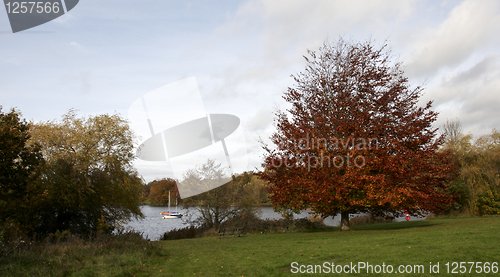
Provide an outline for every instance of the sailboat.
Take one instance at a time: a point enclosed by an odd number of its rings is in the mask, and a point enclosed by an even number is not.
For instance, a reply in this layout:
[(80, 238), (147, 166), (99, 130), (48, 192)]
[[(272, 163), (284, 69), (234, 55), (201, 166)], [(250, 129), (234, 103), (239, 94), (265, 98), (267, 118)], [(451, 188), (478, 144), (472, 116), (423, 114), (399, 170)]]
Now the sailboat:
[[(160, 214), (165, 216), (161, 217), (164, 219), (171, 219), (182, 218), (183, 215), (178, 212), (177, 209), (177, 197), (176, 200), (176, 211), (174, 212), (167, 211), (167, 212), (160, 213)], [(168, 205), (170, 211), (170, 192), (169, 190), (169, 194)]]

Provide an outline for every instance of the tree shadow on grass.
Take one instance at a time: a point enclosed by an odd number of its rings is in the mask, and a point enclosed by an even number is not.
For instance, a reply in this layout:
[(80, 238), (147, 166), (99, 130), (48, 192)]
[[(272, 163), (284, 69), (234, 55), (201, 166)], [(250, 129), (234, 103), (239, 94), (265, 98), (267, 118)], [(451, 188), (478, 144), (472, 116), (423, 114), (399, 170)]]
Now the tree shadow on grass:
[(403, 229), (412, 228), (429, 227), (439, 225), (443, 223), (439, 222), (424, 220), (420, 220), (418, 221), (405, 221), (401, 222), (383, 223), (378, 223), (363, 225), (355, 226), (351, 226), (351, 230), (357, 231), (376, 230), (390, 230)]
[[(351, 231), (360, 231), (381, 230), (393, 230), (402, 229), (415, 228), (428, 227), (435, 226), (443, 224), (443, 222), (439, 222), (426, 220), (420, 220), (418, 221), (411, 221), (407, 222), (405, 221), (401, 222), (381, 223), (372, 223), (368, 224), (351, 226)], [(335, 227), (327, 226), (329, 227), (318, 230), (313, 230), (319, 232), (339, 232), (341, 227)]]

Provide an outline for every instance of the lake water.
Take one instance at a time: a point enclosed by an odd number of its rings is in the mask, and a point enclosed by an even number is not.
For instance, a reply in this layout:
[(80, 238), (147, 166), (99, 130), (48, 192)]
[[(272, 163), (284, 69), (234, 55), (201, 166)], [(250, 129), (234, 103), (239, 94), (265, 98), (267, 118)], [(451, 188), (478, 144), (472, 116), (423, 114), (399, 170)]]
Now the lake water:
[[(184, 228), (190, 225), (187, 218), (183, 217), (182, 219), (162, 219), (162, 215), (160, 213), (168, 210), (168, 207), (141, 206), (141, 210), (145, 217), (143, 220), (133, 220), (124, 227), (143, 233), (143, 236), (153, 240), (158, 240), (164, 233), (174, 229)], [(261, 218), (276, 219), (282, 218), (280, 214), (273, 211), (272, 207), (261, 207)], [(196, 218), (199, 214), (197, 210), (192, 208), (190, 209), (185, 209), (179, 206), (178, 211), (184, 214), (188, 214), (188, 218)], [(325, 219), (325, 224), (332, 226), (338, 225), (340, 221), (340, 216), (336, 216), (335, 219), (329, 218)], [(295, 215), (294, 218), (306, 218), (311, 216), (306, 210), (299, 215)]]
[[(169, 210), (165, 207), (141, 206), (141, 210), (145, 217), (143, 220), (133, 220), (124, 227), (143, 233), (143, 236), (151, 240), (158, 240), (164, 233), (174, 229), (184, 228), (190, 225), (187, 219), (190, 217), (194, 219), (199, 215), (198, 211), (195, 208), (187, 209), (180, 207), (177, 210), (183, 214), (188, 214), (187, 218), (177, 219), (162, 219), (162, 215), (160, 213)], [(282, 218), (280, 214), (273, 211), (272, 207), (261, 207), (261, 218), (264, 219), (278, 219)], [(338, 226), (340, 222), (340, 215), (338, 215), (333, 218), (329, 217), (324, 220), (324, 223), (329, 226)], [(304, 211), (300, 214), (293, 217), (295, 218), (306, 218), (311, 216), (308, 211)], [(396, 221), (403, 221), (404, 217), (396, 218)], [(416, 218), (412, 218), (412, 220), (420, 220)]]

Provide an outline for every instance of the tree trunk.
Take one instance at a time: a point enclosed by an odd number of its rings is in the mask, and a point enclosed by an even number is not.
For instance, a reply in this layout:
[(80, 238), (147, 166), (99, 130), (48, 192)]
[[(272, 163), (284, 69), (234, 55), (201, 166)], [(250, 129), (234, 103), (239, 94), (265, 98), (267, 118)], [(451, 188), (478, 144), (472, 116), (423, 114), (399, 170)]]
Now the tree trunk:
[(349, 221), (349, 212), (347, 211), (341, 211), (341, 221), (340, 225), (341, 231), (348, 231), (350, 230)]

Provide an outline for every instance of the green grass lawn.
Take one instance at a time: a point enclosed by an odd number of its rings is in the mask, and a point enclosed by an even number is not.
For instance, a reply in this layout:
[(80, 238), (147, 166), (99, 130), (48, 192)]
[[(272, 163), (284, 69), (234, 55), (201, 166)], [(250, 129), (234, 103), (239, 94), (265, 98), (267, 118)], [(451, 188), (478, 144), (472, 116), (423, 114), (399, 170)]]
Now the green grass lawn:
[[(383, 273), (384, 263), (386, 272), (392, 268), (393, 272), (397, 272), (401, 264), (408, 270), (416, 271), (421, 264), (420, 273), (395, 274), (399, 276), (500, 276), (499, 266), (500, 258), (500, 215), (486, 217), (437, 219), (418, 221), (374, 224), (354, 227), (351, 232), (340, 232), (336, 227), (326, 231), (295, 233), (257, 234), (219, 240), (216, 236), (202, 238), (171, 241), (151, 242), (160, 245), (163, 251), (154, 251), (150, 254), (121, 252), (97, 254), (85, 257), (71, 270), (64, 272), (55, 270), (42, 272), (49, 272), (54, 276), (227, 276), (290, 276), (301, 269), (307, 271), (317, 265), (316, 272), (328, 273), (324, 266), (325, 261), (331, 271), (331, 264), (335, 266), (356, 265), (356, 274), (333, 274), (344, 276), (385, 276), (394, 274)], [(15, 266), (19, 275), (30, 276), (37, 275), (33, 264), (27, 263), (24, 271)], [(366, 274), (367, 270), (358, 268), (360, 263), (371, 266), (373, 271), (381, 270), (380, 273)], [(0, 268), (0, 275), (5, 275), (8, 265), (3, 264)], [(430, 264), (439, 269), (439, 273), (430, 273)], [(498, 273), (475, 273), (481, 269), (494, 271)], [(56, 254), (46, 259), (58, 259)], [(452, 274), (453, 268), (458, 273)]]
[[(360, 262), (372, 265), (376, 271), (375, 265), (392, 265), (395, 273), (400, 265), (423, 265), (424, 273), (398, 274), (398, 276), (421, 276), (438, 275), (430, 273), (429, 266), (439, 264), (439, 275), (462, 276), (499, 276), (500, 272), (496, 274), (475, 274), (475, 267), (469, 274), (470, 264), (465, 264), (467, 273), (452, 274), (451, 271), (456, 267), (457, 272), (463, 271), (459, 263), (455, 266), (454, 262), (495, 262), (500, 263), (500, 217), (496, 217), (439, 219), (419, 221), (369, 225), (354, 227), (354, 231), (342, 232), (335, 229), (329, 232), (296, 233), (276, 234), (253, 234), (246, 237), (220, 240), (215, 237), (164, 242), (164, 247), (170, 251), (170, 256), (156, 268), (167, 276), (274, 276), (291, 275), (299, 270), (299, 265), (322, 265), (326, 262), (336, 265), (358, 264)], [(357, 268), (358, 276), (382, 276), (391, 274), (366, 274), (366, 270), (361, 271)], [(446, 274), (447, 270), (445, 263), (449, 263), (450, 274)], [(298, 263), (292, 268), (292, 262)], [(308, 269), (304, 266), (303, 271)]]

